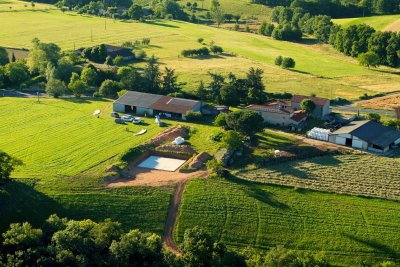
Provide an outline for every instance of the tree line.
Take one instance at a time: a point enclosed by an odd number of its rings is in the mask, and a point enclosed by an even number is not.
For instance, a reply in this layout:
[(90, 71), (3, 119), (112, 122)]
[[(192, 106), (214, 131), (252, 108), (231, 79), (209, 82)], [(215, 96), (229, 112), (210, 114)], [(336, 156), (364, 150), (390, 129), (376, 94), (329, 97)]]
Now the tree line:
[(265, 35), (281, 40), (299, 40), (302, 34), (312, 34), (319, 42), (330, 44), (340, 52), (346, 55), (354, 57), (360, 57), (360, 63), (367, 66), (373, 66), (384, 65), (396, 68), (400, 66), (400, 34), (395, 32), (385, 32), (377, 31), (373, 28), (365, 24), (352, 25), (346, 28), (339, 25), (333, 24), (330, 17), (325, 15), (313, 15), (305, 12), (302, 8), (296, 8), (279, 6), (275, 8), (272, 13), (272, 21), (278, 23), (279, 27), (276, 27), (264, 22), (259, 29), (259, 33)]

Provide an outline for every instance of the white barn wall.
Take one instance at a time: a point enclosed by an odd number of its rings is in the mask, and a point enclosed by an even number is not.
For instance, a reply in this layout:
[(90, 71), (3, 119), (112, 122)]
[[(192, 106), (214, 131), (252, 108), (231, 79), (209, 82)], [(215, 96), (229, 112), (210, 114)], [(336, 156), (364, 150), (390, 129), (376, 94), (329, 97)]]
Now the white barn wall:
[(114, 102), (113, 105), (113, 111), (115, 112), (124, 113), (125, 111), (125, 105), (117, 103)]

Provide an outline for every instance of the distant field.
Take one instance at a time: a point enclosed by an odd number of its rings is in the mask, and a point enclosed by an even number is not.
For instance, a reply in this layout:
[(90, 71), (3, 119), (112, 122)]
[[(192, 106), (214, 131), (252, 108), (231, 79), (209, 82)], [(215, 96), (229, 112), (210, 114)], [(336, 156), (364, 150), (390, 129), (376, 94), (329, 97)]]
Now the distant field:
[[(400, 31), (400, 14), (395, 15), (376, 16), (368, 17), (353, 18), (339, 19), (333, 19), (333, 22), (337, 24), (342, 25), (346, 27), (351, 25), (360, 24), (364, 23), (376, 29), (381, 31), (383, 30)], [(396, 27), (391, 27), (392, 23), (394, 25), (395, 22), (398, 22)]]
[[(381, 71), (369, 70), (358, 65), (355, 60), (340, 54), (333, 49), (325, 45), (309, 45), (278, 41), (258, 35), (231, 31), (188, 23), (173, 21), (156, 21), (145, 23), (141, 23), (107, 20), (107, 25), (105, 30), (105, 20), (101, 18), (54, 11), (42, 12), (7, 12), (0, 16), (0, 24), (9, 26), (0, 29), (0, 35), (7, 37), (0, 39), (0, 45), (10, 47), (22, 47), (29, 48), (31, 39), (35, 36), (46, 42), (54, 42), (58, 44), (64, 49), (70, 49), (102, 43), (121, 45), (123, 41), (134, 41), (148, 36), (151, 40), (151, 46), (145, 49), (148, 55), (154, 54), (160, 58), (161, 63), (176, 69), (180, 81), (185, 82), (184, 90), (192, 90), (197, 87), (199, 80), (209, 81), (207, 71), (225, 73), (233, 72), (242, 75), (252, 66), (264, 69), (264, 78), (267, 92), (287, 92), (307, 94), (315, 93), (319, 96), (334, 98), (339, 96), (350, 99), (354, 99), (365, 93), (372, 94), (379, 92), (389, 84), (394, 87), (400, 87), (400, 76), (393, 74), (394, 70), (382, 67)], [(199, 37), (205, 38), (205, 42), (214, 41), (233, 55), (213, 56), (201, 59), (192, 59), (179, 57), (181, 50), (201, 46), (196, 42)], [(296, 61), (296, 68), (292, 71), (280, 69), (274, 65), (274, 59), (279, 55), (294, 57)], [(373, 90), (364, 88), (374, 85)], [(35, 20), (35, 24), (29, 23)]]
[(369, 100), (361, 101), (357, 103), (360, 106), (369, 108), (382, 109), (386, 109), (391, 110), (395, 107), (396, 107), (400, 106), (400, 94), (394, 94), (390, 95), (376, 98)]
[(206, 229), (215, 237), (233, 247), (240, 249), (251, 246), (262, 249), (279, 245), (283, 245), (289, 248), (308, 251), (315, 253), (322, 251), (334, 262), (340, 262), (339, 266), (359, 266), (361, 259), (383, 260), (383, 258), (399, 258), (400, 250), (400, 207), (399, 202), (314, 192), (305, 190), (298, 190), (243, 181), (238, 179), (231, 180), (211, 179), (190, 181), (185, 189), (176, 231), (177, 238), (181, 241), (185, 229), (198, 225)]
[(33, 11), (38, 10), (53, 9), (57, 9), (52, 5), (45, 4), (39, 3), (35, 3), (32, 7), (31, 2), (26, 1), (10, 0), (0, 0), (0, 13), (3, 12), (13, 12), (26, 11), (30, 10)]

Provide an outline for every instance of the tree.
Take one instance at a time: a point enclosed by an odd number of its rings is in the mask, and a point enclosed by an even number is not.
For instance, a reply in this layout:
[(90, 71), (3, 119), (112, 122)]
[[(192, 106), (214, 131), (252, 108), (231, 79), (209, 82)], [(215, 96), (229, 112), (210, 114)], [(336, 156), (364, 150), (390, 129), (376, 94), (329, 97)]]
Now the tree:
[(370, 68), (370, 66), (374, 67), (378, 67), (379, 65), (379, 58), (377, 54), (371, 51), (365, 53), (359, 54), (358, 59), (360, 65)]
[(263, 83), (262, 78), (263, 71), (259, 68), (254, 69), (252, 66), (247, 73), (246, 76), (246, 80), (248, 91), (247, 100), (247, 104), (261, 104), (265, 102), (266, 100), (265, 87)]
[(303, 112), (308, 115), (308, 116), (312, 114), (316, 107), (316, 105), (313, 100), (307, 99), (305, 99), (301, 101), (300, 106)]
[(295, 67), (295, 63), (294, 59), (293, 59), (289, 57), (286, 57), (282, 59), (282, 63), (281, 64), (282, 68), (286, 69), (293, 68)]
[(39, 39), (35, 38), (32, 41), (32, 47), (29, 52), (29, 55), (27, 60), (27, 64), (29, 68), (30, 72), (44, 74), (49, 63), (56, 67), (58, 61), (61, 57), (61, 50), (59, 46), (53, 43), (42, 43)]
[(113, 61), (113, 64), (116, 66), (121, 66), (123, 61), (123, 57), (121, 56), (116, 56)]
[(184, 234), (183, 241), (180, 247), (180, 251), (182, 252), (182, 256), (185, 266), (197, 266), (201, 267), (212, 266), (213, 252), (213, 246), (214, 242), (208, 234), (199, 227), (195, 227), (192, 229), (187, 229)]
[(381, 118), (381, 116), (379, 114), (375, 113), (368, 113), (367, 118), (369, 120), (377, 122), (380, 122)]
[(212, 18), (214, 19), (215, 23), (219, 26), (224, 22), (225, 18), (224, 12), (218, 0), (212, 0), (210, 9)]
[(98, 74), (94, 67), (90, 65), (88, 65), (84, 67), (81, 74), (81, 80), (89, 86), (96, 86), (98, 83), (98, 78), (99, 80)]
[(0, 182), (4, 181), (9, 179), (10, 175), (15, 168), (16, 167), (22, 165), (22, 161), (15, 158), (4, 152), (0, 150)]
[(214, 54), (219, 54), (223, 53), (223, 48), (219, 46), (215, 45), (213, 45), (210, 47), (210, 51)]
[(201, 38), (201, 37), (197, 39), (197, 42), (201, 44), (203, 43), (204, 39), (205, 38)]
[(6, 49), (2, 47), (0, 47), (0, 66), (3, 66), (7, 64), (8, 62), (9, 64), (9, 58), (8, 53)]
[(229, 149), (233, 150), (237, 150), (241, 148), (243, 146), (242, 137), (239, 133), (233, 130), (229, 130), (225, 132), (224, 133), (222, 139), (223, 146)]
[(229, 83), (225, 84), (221, 87), (220, 92), (219, 103), (225, 105), (232, 106), (236, 106), (240, 104), (240, 99), (238, 89), (235, 83)]
[(204, 101), (206, 99), (207, 95), (207, 91), (204, 85), (204, 82), (201, 80), (198, 87), (197, 88), (195, 92), (195, 94), (197, 97), (198, 98), (202, 101)]
[(165, 72), (162, 78), (162, 82), (161, 87), (163, 95), (164, 94), (168, 94), (173, 93), (178, 91), (177, 78), (173, 69), (166, 67), (165, 68)]
[(135, 4), (131, 4), (133, 5), (129, 8), (128, 13), (129, 17), (135, 20), (140, 20), (143, 16), (144, 15), (142, 6)]
[(34, 229), (29, 223), (25, 222), (26, 223), (15, 223), (10, 225), (10, 229), (8, 230), (2, 235), (4, 240), (3, 245), (7, 248), (12, 248), (15, 250), (24, 250), (30, 247), (39, 245), (41, 243), (42, 231), (41, 229)]
[(275, 65), (280, 66), (282, 65), (283, 57), (281, 56), (279, 56), (275, 58)]
[(29, 78), (28, 71), (27, 67), (23, 61), (18, 61), (14, 62), (11, 62), (6, 65), (4, 69), (4, 73), (7, 78), (12, 85), (20, 85), (21, 83), (25, 81)]
[(108, 97), (113, 97), (117, 96), (117, 92), (121, 89), (119, 83), (115, 81), (111, 80), (105, 80), (101, 85), (99, 89), (99, 93), (103, 96)]
[(149, 60), (147, 65), (146, 66), (143, 71), (143, 76), (148, 84), (146, 92), (147, 91), (151, 93), (156, 93), (159, 91), (160, 87), (161, 79), (160, 81), (161, 75), (161, 73), (159, 69), (159, 65), (157, 64), (157, 60), (153, 55)]
[(55, 67), (54, 77), (61, 80), (65, 82), (67, 82), (69, 81), (73, 71), (74, 71), (74, 67), (73, 63), (70, 59), (69, 57), (63, 57), (58, 60), (56, 68)]
[(253, 111), (247, 110), (241, 110), (235, 111), (230, 113), (226, 115), (226, 123), (228, 127), (246, 136), (251, 136), (264, 129), (264, 121), (262, 117), (259, 113)]
[(5, 84), (4, 68), (3, 66), (0, 66), (0, 88), (2, 88)]
[(216, 126), (222, 127), (226, 128), (227, 126), (226, 118), (227, 114), (223, 113), (221, 113), (217, 115), (213, 123)]
[(66, 89), (64, 82), (55, 78), (50, 78), (47, 83), (46, 86), (45, 90), (47, 94), (54, 97), (54, 98), (58, 98), (58, 97), (63, 95)]
[(68, 85), (68, 89), (71, 90), (74, 95), (75, 96), (79, 98), (82, 95), (86, 93), (87, 86), (85, 82), (82, 81), (77, 73), (73, 73), (71, 77), (70, 83)]
[(126, 90), (142, 91), (144, 90), (143, 85), (143, 80), (142, 78), (136, 70), (130, 67), (121, 67), (120, 69), (119, 67), (117, 74), (120, 80), (121, 88), (128, 89)]

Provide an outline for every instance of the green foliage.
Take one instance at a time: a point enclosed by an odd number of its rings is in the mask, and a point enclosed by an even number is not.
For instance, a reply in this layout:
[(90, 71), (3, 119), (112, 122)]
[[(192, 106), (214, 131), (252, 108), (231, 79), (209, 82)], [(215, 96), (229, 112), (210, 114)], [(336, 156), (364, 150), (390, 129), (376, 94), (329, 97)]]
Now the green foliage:
[(118, 97), (120, 97), (126, 93), (128, 91), (125, 89), (118, 91), (118, 94), (117, 92)]
[(22, 161), (15, 158), (9, 155), (5, 152), (0, 150), (0, 182), (2, 182), (9, 179), (10, 175), (15, 168), (16, 167), (22, 165)]
[(380, 122), (381, 118), (381, 116), (379, 114), (375, 113), (368, 113), (367, 115), (367, 119), (370, 120), (377, 122)]
[(47, 94), (55, 98), (57, 98), (61, 96), (65, 93), (66, 87), (63, 81), (59, 80), (55, 78), (50, 78), (47, 83), (45, 89)]
[(191, 122), (198, 122), (202, 120), (203, 119), (202, 116), (201, 112), (196, 112), (188, 111), (185, 115), (186, 120), (190, 121)]
[(177, 83), (177, 76), (175, 73), (174, 69), (173, 69), (166, 67), (165, 66), (165, 71), (163, 77), (162, 75), (161, 90), (162, 94), (166, 95), (179, 91), (179, 87)]
[(117, 82), (112, 80), (105, 80), (101, 85), (99, 89), (99, 93), (103, 96), (108, 97), (115, 97), (117, 96), (117, 92), (121, 89), (120, 87), (120, 83)]
[(289, 57), (285, 57), (282, 59), (281, 66), (282, 68), (287, 69), (294, 68), (296, 63), (295, 63), (294, 59), (293, 59)]
[(24, 250), (30, 247), (36, 246), (41, 243), (42, 233), (42, 229), (34, 229), (29, 223), (25, 222), (26, 223), (19, 223), (11, 224), (9, 230), (2, 234), (3, 240), (3, 246), (8, 249), (19, 250)]
[(146, 58), (146, 53), (142, 50), (136, 50), (134, 54), (136, 59), (140, 60), (144, 60), (142, 59)]
[(142, 6), (135, 4), (131, 4), (133, 5), (129, 8), (128, 13), (129, 17), (135, 20), (140, 20), (144, 15), (143, 9)]
[(57, 62), (57, 64), (54, 73), (54, 77), (67, 83), (68, 82), (69, 82), (71, 76), (74, 70), (74, 66), (72, 61), (71, 61), (69, 57), (61, 57)]
[(210, 50), (206, 47), (201, 47), (203, 48), (193, 49), (186, 49), (181, 51), (181, 55), (185, 57), (200, 56), (206, 56), (210, 54)]
[(197, 39), (197, 42), (201, 44), (202, 44), (204, 40), (205, 39), (201, 37)]
[(313, 100), (307, 99), (305, 99), (301, 101), (300, 106), (302, 110), (305, 114), (310, 115), (312, 114), (316, 107), (316, 105)]
[(264, 129), (264, 121), (260, 114), (256, 112), (248, 110), (238, 110), (227, 114), (225, 118), (227, 126), (232, 129), (242, 134), (247, 136), (251, 136)]
[(373, 67), (375, 68), (379, 66), (379, 58), (377, 54), (373, 52), (369, 51), (369, 52), (359, 54), (357, 59), (358, 59), (360, 65), (367, 67)]
[(273, 31), (275, 27), (274, 24), (270, 23), (268, 23), (264, 21), (261, 25), (259, 29), (258, 28), (258, 33), (262, 35), (269, 36), (271, 36)]
[(237, 150), (243, 147), (243, 145), (242, 136), (237, 132), (233, 130), (230, 130), (223, 133), (222, 142), (223, 146), (227, 148), (227, 149), (236, 150)]
[(29, 52), (29, 56), (27, 60), (27, 64), (29, 68), (30, 72), (35, 73), (44, 74), (46, 70), (48, 64), (56, 66), (58, 61), (61, 57), (61, 48), (57, 45), (53, 43), (42, 43), (39, 39), (35, 38), (32, 41), (32, 47)]
[(87, 87), (86, 83), (82, 81), (77, 73), (73, 73), (71, 77), (70, 83), (68, 85), (68, 89), (71, 90), (74, 95), (75, 96), (79, 98), (82, 95), (86, 93)]
[(176, 1), (172, 0), (163, 0), (157, 3), (154, 9), (155, 16), (161, 18), (165, 18), (170, 17), (171, 19), (184, 20), (184, 21), (188, 20), (188, 14), (184, 12), (182, 8)]
[(280, 66), (281, 66), (283, 61), (283, 57), (281, 56), (279, 56), (275, 58), (275, 63), (274, 61), (275, 65)]
[(219, 54), (223, 53), (223, 48), (219, 46), (215, 45), (213, 45), (210, 47), (210, 51), (214, 54)]
[(252, 66), (247, 73), (247, 82), (246, 80), (248, 90), (247, 97), (247, 103), (250, 104), (263, 104), (266, 100), (265, 87), (263, 83), (262, 77), (263, 71), (259, 68), (254, 69)]
[(222, 114), (218, 114), (213, 123), (214, 123), (215, 126), (223, 127), (227, 127), (226, 118), (227, 114), (221, 113)]
[(82, 52), (82, 57), (97, 63), (104, 63), (107, 57), (107, 49), (104, 43), (100, 45), (91, 47), (84, 48)]
[(210, 9), (211, 15), (215, 22), (218, 26), (223, 23), (225, 19), (225, 15), (223, 10), (218, 0), (212, 0)]
[(27, 67), (23, 61), (18, 61), (14, 62), (11, 62), (4, 66), (4, 74), (7, 78), (11, 85), (19, 85), (25, 81), (29, 78), (28, 71)]
[(95, 86), (98, 84), (98, 80), (99, 80), (98, 74), (94, 67), (90, 66), (92, 65), (86, 65), (82, 70), (81, 77), (82, 81), (88, 85), (89, 86)]
[(116, 56), (113, 61), (113, 64), (116, 66), (121, 66), (123, 62), (123, 57), (121, 56)]
[(7, 64), (8, 62), (9, 64), (9, 58), (8, 53), (6, 49), (2, 47), (0, 47), (0, 66), (3, 66)]

